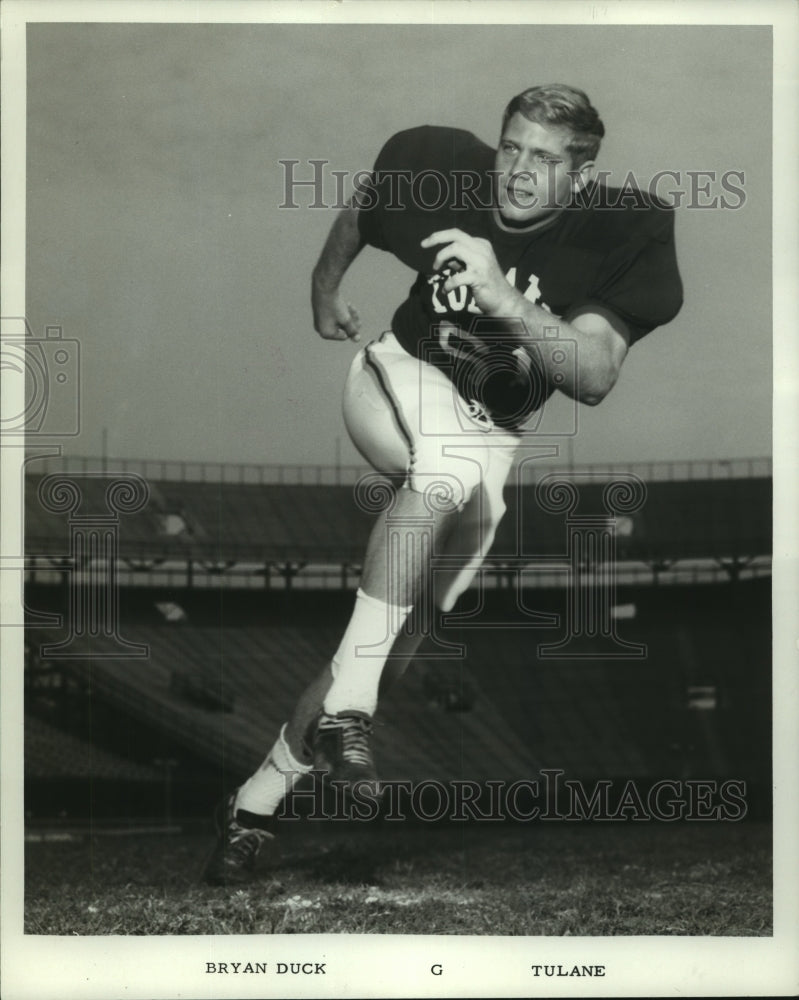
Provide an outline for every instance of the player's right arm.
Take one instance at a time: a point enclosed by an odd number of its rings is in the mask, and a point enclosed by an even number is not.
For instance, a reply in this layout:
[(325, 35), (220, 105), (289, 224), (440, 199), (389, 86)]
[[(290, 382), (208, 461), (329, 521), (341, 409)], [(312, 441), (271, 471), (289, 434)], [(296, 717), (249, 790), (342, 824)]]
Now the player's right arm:
[(358, 341), (360, 324), (357, 312), (340, 294), (341, 280), (363, 247), (368, 245), (390, 253), (407, 266), (418, 272), (427, 270), (435, 251), (422, 251), (419, 240), (433, 228), (444, 228), (450, 220), (426, 209), (422, 211), (394, 211), (398, 208), (413, 209), (413, 201), (410, 182), (413, 174), (440, 167), (446, 173), (454, 157), (466, 157), (467, 166), (477, 156), (494, 158), (492, 152), (471, 134), (459, 130), (423, 126), (396, 133), (388, 139), (379, 152), (369, 179), (358, 184), (352, 200), (336, 217), (313, 273), (312, 284), (312, 303), (315, 329), (325, 339)]
[(354, 307), (341, 297), (340, 284), (346, 272), (365, 244), (359, 228), (357, 207), (351, 204), (340, 211), (332, 226), (312, 275), (312, 288), (311, 297), (315, 330), (325, 339), (358, 341), (360, 337), (360, 319)]

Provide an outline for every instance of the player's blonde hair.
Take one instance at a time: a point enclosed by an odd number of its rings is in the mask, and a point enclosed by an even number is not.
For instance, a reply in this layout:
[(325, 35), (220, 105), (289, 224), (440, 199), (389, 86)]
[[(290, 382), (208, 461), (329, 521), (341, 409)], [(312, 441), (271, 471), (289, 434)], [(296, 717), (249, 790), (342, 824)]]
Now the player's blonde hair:
[(542, 125), (552, 125), (566, 127), (572, 132), (572, 138), (567, 147), (572, 157), (572, 166), (578, 167), (585, 162), (596, 158), (605, 129), (598, 113), (582, 90), (564, 84), (549, 84), (530, 88), (515, 96), (508, 104), (503, 114), (502, 125), (503, 132), (511, 116), (518, 112), (529, 120)]

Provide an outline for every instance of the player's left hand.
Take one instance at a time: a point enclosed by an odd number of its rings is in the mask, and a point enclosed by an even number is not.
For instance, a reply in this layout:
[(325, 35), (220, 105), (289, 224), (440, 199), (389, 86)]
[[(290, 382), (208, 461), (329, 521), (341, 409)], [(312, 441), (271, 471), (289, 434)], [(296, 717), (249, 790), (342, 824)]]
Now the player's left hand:
[(423, 249), (442, 245), (433, 262), (433, 271), (441, 271), (450, 259), (454, 258), (463, 264), (463, 268), (449, 276), (441, 288), (445, 293), (465, 285), (471, 288), (476, 304), (484, 314), (498, 316), (511, 316), (518, 315), (520, 295), (508, 282), (501, 270), (489, 240), (470, 235), (458, 229), (436, 231), (421, 242)]

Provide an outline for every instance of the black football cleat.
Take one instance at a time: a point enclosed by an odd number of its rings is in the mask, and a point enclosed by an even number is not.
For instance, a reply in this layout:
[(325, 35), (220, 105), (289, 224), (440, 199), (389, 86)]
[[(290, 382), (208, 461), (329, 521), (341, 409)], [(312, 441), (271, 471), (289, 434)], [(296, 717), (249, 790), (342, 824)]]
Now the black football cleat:
[(235, 792), (217, 805), (214, 817), (217, 835), (217, 843), (204, 869), (203, 880), (208, 884), (225, 886), (246, 884), (254, 878), (259, 857), (264, 852), (270, 854), (275, 861), (277, 853), (277, 840), (274, 830), (276, 822), (274, 817), (268, 817), (264, 826), (243, 825), (240, 812), (234, 813)]
[(373, 726), (371, 717), (366, 713), (354, 710), (345, 710), (332, 715), (322, 711), (316, 721), (310, 742), (313, 754), (314, 770), (327, 772), (327, 780), (342, 782), (348, 785), (364, 782), (377, 786), (378, 776), (370, 745)]

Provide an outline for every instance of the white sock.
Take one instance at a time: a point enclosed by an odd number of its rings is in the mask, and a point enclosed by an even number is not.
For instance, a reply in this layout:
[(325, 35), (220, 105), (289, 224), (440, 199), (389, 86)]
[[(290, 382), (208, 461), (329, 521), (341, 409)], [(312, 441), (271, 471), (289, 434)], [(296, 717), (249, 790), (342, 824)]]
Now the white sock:
[(267, 816), (274, 814), (286, 794), (294, 787), (301, 777), (311, 770), (311, 766), (300, 763), (293, 756), (285, 739), (285, 724), (274, 746), (260, 767), (237, 791), (234, 810), (242, 809), (255, 814)]
[(333, 682), (324, 700), (324, 711), (331, 715), (344, 710), (358, 710), (373, 716), (377, 706), (378, 688), (381, 675), (395, 638), (401, 630), (412, 608), (389, 605), (368, 595), (359, 589), (356, 596), (355, 607), (341, 643), (332, 661)]

